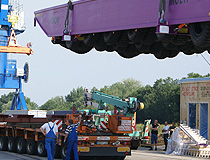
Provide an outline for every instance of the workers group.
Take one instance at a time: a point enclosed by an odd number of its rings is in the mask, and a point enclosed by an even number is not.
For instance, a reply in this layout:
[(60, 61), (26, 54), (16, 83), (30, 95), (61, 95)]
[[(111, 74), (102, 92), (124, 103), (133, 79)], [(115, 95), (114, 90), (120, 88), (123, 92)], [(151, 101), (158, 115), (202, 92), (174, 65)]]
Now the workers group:
[[(46, 123), (43, 125), (42, 125), (40, 129), (43, 134), (45, 137), (45, 147), (47, 151), (47, 154), (48, 160), (52, 160), (54, 159), (55, 147), (57, 142), (58, 144), (58, 127), (53, 121), (52, 116), (48, 117), (48, 123)], [(68, 126), (66, 129), (65, 133), (65, 137), (64, 142), (68, 143), (67, 144), (67, 151), (66, 160), (70, 160), (70, 156), (72, 148), (73, 148), (74, 154), (74, 158), (75, 160), (79, 160), (78, 155), (77, 147), (78, 141), (77, 133), (77, 129), (80, 124), (81, 120), (81, 117), (79, 117), (79, 122), (75, 124), (73, 124), (73, 120), (72, 119), (68, 120), (67, 124)]]
[[(150, 150), (157, 150), (157, 146), (158, 132), (159, 129), (158, 120), (155, 120), (153, 124), (152, 123), (150, 130), (151, 128), (151, 146)], [(172, 124), (169, 128), (168, 123), (166, 120), (164, 124), (165, 125), (162, 130), (163, 136), (165, 147), (164, 151), (168, 150), (167, 149), (167, 147), (169, 136), (170, 138), (172, 134), (175, 128), (176, 128), (175, 123), (176, 122), (172, 122)]]

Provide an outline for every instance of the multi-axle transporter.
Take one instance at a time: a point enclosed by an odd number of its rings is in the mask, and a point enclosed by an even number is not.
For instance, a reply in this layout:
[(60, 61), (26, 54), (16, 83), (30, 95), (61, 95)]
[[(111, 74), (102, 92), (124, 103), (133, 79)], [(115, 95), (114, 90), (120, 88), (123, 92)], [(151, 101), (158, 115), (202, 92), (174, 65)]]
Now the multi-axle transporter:
[[(90, 159), (100, 160), (104, 158), (104, 159), (115, 160), (124, 160), (125, 157), (131, 155), (131, 137), (124, 135), (132, 132), (132, 117), (127, 117), (119, 115), (107, 115), (108, 121), (106, 130), (101, 130), (95, 125), (96, 119), (100, 121), (100, 117), (92, 115), (88, 115), (82, 114), (82, 120), (81, 124), (78, 129), (78, 150), (79, 158), (87, 160)], [(25, 153), (32, 154), (37, 154), (40, 156), (46, 156), (45, 143), (45, 138), (41, 132), (39, 128), (43, 123), (47, 122), (47, 118), (34, 118), (33, 115), (18, 115), (14, 114), (11, 116), (4, 114), (0, 114), (0, 122), (5, 122), (5, 124), (0, 126), (0, 150), (5, 151), (16, 152), (21, 154)], [(75, 110), (73, 110), (73, 114), (67, 114), (66, 116), (60, 115), (52, 115), (56, 121), (55, 123), (58, 124), (63, 124), (62, 130), (59, 131), (59, 138), (57, 146), (56, 144), (55, 156), (65, 159), (66, 154), (67, 150), (66, 143), (64, 143), (65, 122), (69, 120), (69, 119), (73, 119), (74, 123), (78, 123), (78, 118), (80, 114), (75, 114)], [(61, 126), (59, 125), (59, 129)]]
[(37, 21), (47, 36), (52, 37), (52, 41), (54, 44), (58, 44), (79, 54), (83, 54), (89, 52), (93, 47), (98, 51), (109, 51), (107, 52), (117, 51), (119, 55), (125, 58), (131, 58), (141, 54), (154, 54), (155, 57), (159, 59), (163, 59), (167, 57), (171, 58), (177, 56), (179, 52), (189, 55), (196, 53), (201, 53), (207, 50), (210, 51), (210, 12), (209, 8), (210, 2), (209, 0), (134, 0), (130, 1), (124, 0), (79, 0), (69, 3), (41, 10), (35, 12), (35, 21)]

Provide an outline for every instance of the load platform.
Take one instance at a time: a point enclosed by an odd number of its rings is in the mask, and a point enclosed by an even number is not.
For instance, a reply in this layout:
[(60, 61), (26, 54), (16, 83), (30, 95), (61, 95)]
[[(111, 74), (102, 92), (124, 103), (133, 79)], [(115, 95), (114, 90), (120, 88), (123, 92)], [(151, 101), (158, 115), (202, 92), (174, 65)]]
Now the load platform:
[(190, 1), (188, 0), (178, 1), (172, 0), (164, 2), (164, 0), (157, 1), (149, 0), (134, 0), (128, 3), (128, 0), (81, 0), (76, 2), (61, 5), (41, 10), (35, 12), (35, 19), (48, 37), (52, 37), (52, 42), (79, 54), (83, 54), (89, 52), (93, 47), (98, 51), (109, 51), (107, 52), (117, 51), (119, 55), (125, 58), (132, 58), (141, 54), (154, 54), (156, 58), (163, 59), (167, 57), (172, 58), (178, 55), (179, 52), (184, 52), (187, 56), (196, 53), (202, 53), (210, 48), (209, 38), (210, 36), (210, 12), (208, 7), (210, 3), (208, 0), (197, 1), (195, 0)]

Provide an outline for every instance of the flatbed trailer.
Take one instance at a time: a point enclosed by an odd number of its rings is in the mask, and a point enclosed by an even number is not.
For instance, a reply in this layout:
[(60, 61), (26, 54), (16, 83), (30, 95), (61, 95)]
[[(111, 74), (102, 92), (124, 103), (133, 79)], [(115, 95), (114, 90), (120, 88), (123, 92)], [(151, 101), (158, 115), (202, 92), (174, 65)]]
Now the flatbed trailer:
[[(39, 128), (43, 123), (47, 122), (47, 118), (33, 118), (33, 116), (25, 115), (16, 115), (12, 117), (6, 115), (0, 114), (0, 122), (7, 122), (7, 123), (0, 125), (0, 150), (5, 151), (16, 152), (20, 154), (26, 153), (32, 155), (46, 156), (45, 143), (45, 138)], [(102, 159), (119, 160), (123, 160), (127, 156), (131, 155), (131, 138), (122, 134), (114, 135), (110, 133), (106, 132), (100, 133), (93, 133), (90, 131), (86, 132), (87, 130), (86, 126), (81, 125), (79, 130), (78, 139), (78, 153), (80, 159)], [(56, 145), (55, 153), (55, 157), (65, 159), (67, 148), (66, 143), (64, 143), (64, 130), (60, 130), (58, 138), (59, 136), (58, 142)], [(59, 116), (57, 115), (53, 118), (57, 120), (62, 120), (62, 122), (66, 122), (66, 116)], [(75, 114), (77, 118), (78, 115)], [(73, 156), (73, 154), (70, 155)]]
[(155, 57), (159, 59), (163, 59), (167, 57), (172, 58), (178, 55), (179, 52), (183, 52), (187, 55), (191, 55), (195, 53), (201, 53), (206, 50), (210, 51), (210, 12), (209, 8), (210, 2), (209, 0), (157, 0), (134, 0), (130, 1), (124, 0), (79, 0), (72, 3), (65, 4), (41, 10), (35, 12), (35, 22), (37, 21), (42, 29), (48, 37), (52, 37), (52, 42), (79, 54), (83, 54), (89, 52), (93, 47), (98, 51), (109, 51), (107, 52), (117, 51), (119, 55), (125, 58), (132, 58), (140, 54), (154, 54)]

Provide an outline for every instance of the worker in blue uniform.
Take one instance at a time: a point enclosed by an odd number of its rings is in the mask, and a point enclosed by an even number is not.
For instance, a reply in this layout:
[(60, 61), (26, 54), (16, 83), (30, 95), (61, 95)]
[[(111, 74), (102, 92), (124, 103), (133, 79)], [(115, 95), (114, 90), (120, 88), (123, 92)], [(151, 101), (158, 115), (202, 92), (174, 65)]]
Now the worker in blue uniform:
[(43, 134), (44, 134), (45, 138), (45, 147), (47, 151), (48, 160), (53, 160), (54, 158), (55, 148), (56, 142), (58, 139), (58, 126), (54, 123), (52, 121), (52, 117), (50, 117), (52, 116), (48, 117), (48, 123), (45, 123), (43, 126), (42, 125), (40, 129)]
[(78, 141), (77, 133), (77, 129), (79, 126), (81, 122), (81, 114), (78, 119), (79, 121), (78, 123), (74, 124), (73, 125), (73, 121), (71, 118), (68, 122), (68, 126), (65, 132), (65, 137), (64, 141), (68, 140), (67, 141), (67, 151), (66, 160), (70, 160), (70, 156), (72, 148), (73, 148), (74, 155), (74, 159), (77, 160), (79, 160), (77, 147)]

